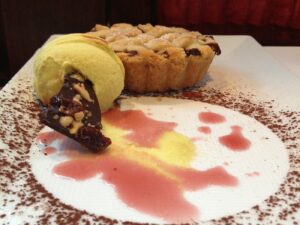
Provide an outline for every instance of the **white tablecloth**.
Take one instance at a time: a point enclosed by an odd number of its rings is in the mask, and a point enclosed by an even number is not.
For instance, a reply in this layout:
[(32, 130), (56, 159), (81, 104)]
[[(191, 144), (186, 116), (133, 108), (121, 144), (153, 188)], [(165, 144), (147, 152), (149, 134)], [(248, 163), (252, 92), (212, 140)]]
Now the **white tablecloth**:
[(268, 52), (276, 59), (282, 64), (292, 73), (300, 77), (300, 47), (264, 47), (264, 49)]

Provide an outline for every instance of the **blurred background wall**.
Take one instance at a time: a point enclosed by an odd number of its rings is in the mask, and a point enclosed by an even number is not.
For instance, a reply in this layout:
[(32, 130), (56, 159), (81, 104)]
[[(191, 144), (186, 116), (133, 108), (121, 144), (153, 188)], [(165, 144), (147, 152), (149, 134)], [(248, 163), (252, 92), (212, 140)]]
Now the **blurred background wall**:
[(126, 22), (134, 24), (143, 23), (161, 24), (171, 26), (180, 26), (199, 31), (206, 34), (250, 35), (263, 45), (300, 46), (300, 0), (175, 0), (57, 0), (0, 0), (0, 85), (4, 85), (23, 65), (46, 40), (53, 34), (61, 34), (75, 32), (85, 32), (90, 30), (95, 23), (110, 24), (121, 22)]

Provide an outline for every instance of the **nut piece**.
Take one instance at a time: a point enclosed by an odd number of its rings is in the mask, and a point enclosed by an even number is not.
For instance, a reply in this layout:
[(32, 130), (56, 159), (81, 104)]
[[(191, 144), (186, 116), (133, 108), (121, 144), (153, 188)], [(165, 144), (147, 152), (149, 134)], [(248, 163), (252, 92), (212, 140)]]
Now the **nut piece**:
[(76, 134), (78, 132), (79, 128), (81, 128), (84, 124), (83, 123), (74, 121), (72, 124), (72, 128), (68, 131), (72, 134)]
[(84, 78), (79, 74), (74, 74), (69, 77), (79, 80), (78, 81), (84, 82)]
[(73, 97), (73, 101), (75, 101), (81, 104), (83, 104), (81, 102), (82, 98), (81, 95), (77, 94)]
[(78, 84), (73, 84), (73, 88), (86, 100), (90, 102), (93, 102), (93, 98), (92, 100), (91, 98), (83, 83), (76, 83)]
[(82, 111), (80, 112), (78, 112), (74, 114), (74, 117), (77, 122), (80, 122), (84, 117), (84, 112)]
[(72, 124), (73, 120), (74, 119), (70, 116), (62, 116), (61, 118), (60, 116), (59, 122), (63, 127), (67, 127)]

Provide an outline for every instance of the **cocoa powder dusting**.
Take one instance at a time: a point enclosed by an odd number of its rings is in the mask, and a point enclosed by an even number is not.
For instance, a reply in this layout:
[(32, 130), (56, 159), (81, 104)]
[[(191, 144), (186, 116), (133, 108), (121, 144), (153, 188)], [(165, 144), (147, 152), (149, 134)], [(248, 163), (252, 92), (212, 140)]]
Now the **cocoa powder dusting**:
[[(4, 192), (4, 198), (0, 208), (9, 208), (14, 210), (0, 212), (0, 224), (9, 224), (10, 219), (18, 215), (22, 215), (23, 224), (118, 224), (122, 223), (127, 225), (138, 224), (130, 221), (120, 221), (102, 216), (98, 216), (75, 208), (61, 202), (45, 189), (35, 178), (31, 171), (31, 167), (29, 163), (29, 149), (34, 139), (42, 126), (38, 121), (38, 110), (34, 102), (31, 75), (14, 78), (14, 83), (9, 84), (9, 88), (2, 89), (0, 97), (0, 139), (2, 143), (0, 147), (0, 178), (0, 192)], [(254, 118), (272, 130), (284, 143), (288, 151), (290, 164), (290, 170), (284, 182), (276, 193), (268, 198), (260, 205), (234, 215), (206, 222), (202, 224), (243, 224), (251, 218), (255, 217), (258, 224), (297, 224), (297, 215), (300, 209), (299, 197), (300, 190), (299, 186), (300, 180), (299, 166), (300, 160), (299, 142), (300, 136), (300, 112), (285, 110), (278, 110), (274, 109), (275, 101), (264, 102), (257, 100), (256, 96), (244, 93), (223, 92), (213, 89), (197, 87), (180, 92), (170, 92), (163, 94), (149, 94), (149, 96), (163, 96), (204, 102), (218, 105), (235, 110)], [(131, 94), (125, 93), (125, 97)]]

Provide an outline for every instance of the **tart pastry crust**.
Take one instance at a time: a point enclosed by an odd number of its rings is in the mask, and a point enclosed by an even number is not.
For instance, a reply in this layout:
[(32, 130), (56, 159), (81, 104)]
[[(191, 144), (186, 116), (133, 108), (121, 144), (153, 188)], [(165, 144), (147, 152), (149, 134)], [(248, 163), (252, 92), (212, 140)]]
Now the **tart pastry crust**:
[(125, 89), (129, 91), (140, 93), (155, 92), (161, 92), (169, 90), (176, 90), (192, 86), (204, 77), (215, 55), (221, 54), (219, 46), (212, 36), (207, 36), (195, 31), (190, 31), (183, 28), (162, 26), (158, 25), (154, 26), (150, 24), (140, 24), (136, 26), (124, 23), (119, 23), (109, 27), (97, 24), (90, 32), (107, 41), (109, 45), (121, 59), (125, 68)]

